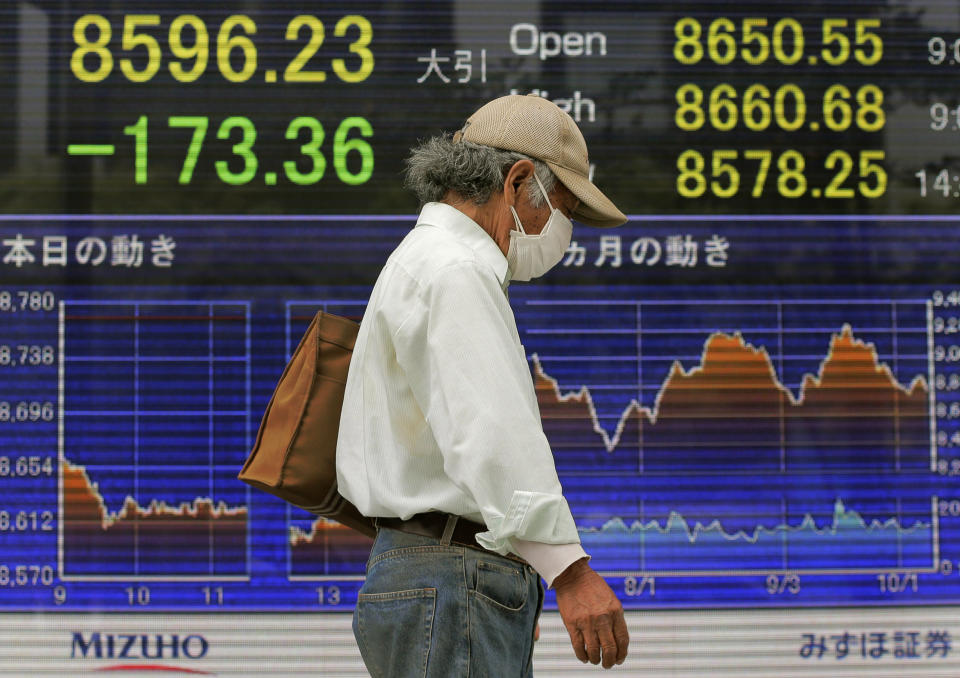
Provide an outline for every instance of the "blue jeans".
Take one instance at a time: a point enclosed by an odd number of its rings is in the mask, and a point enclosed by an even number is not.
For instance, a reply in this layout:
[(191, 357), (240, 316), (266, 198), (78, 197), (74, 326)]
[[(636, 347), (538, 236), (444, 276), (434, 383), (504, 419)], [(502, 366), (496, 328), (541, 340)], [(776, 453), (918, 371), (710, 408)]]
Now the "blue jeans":
[(484, 550), (442, 543), (437, 539), (381, 528), (368, 560), (366, 581), (361, 588), (353, 619), (353, 629), (364, 663), (373, 678), (527, 678), (532, 677), (533, 633), (544, 597), (539, 575), (529, 566)]

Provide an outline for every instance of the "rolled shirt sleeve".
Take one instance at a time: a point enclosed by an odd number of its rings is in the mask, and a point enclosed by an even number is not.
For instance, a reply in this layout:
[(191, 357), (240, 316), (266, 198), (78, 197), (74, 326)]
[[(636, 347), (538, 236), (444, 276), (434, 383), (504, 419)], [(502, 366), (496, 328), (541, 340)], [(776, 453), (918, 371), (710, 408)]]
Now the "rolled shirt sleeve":
[(590, 558), (579, 543), (573, 544), (546, 544), (513, 538), (514, 551), (528, 562), (543, 578), (546, 582), (548, 587), (552, 587), (554, 579), (572, 563), (583, 558)]
[[(551, 582), (563, 560), (563, 567), (583, 556), (578, 532), (558, 479), (550, 446), (543, 431), (532, 380), (508, 302), (495, 277), (473, 262), (458, 262), (440, 269), (430, 280), (423, 282), (418, 295), (420, 308), (408, 315), (393, 335), (397, 359), (409, 379), (410, 386), (442, 454), (444, 473), (465, 493), (473, 498), (489, 530), (477, 535), (479, 545), (501, 554), (515, 550)], [(528, 544), (567, 546), (563, 549), (546, 549)]]

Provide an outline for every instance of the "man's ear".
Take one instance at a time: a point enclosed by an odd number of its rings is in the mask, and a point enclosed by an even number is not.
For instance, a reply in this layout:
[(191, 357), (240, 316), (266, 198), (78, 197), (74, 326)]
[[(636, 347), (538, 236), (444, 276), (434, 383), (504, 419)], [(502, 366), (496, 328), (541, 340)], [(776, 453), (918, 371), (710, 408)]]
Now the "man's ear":
[(508, 171), (504, 181), (504, 197), (508, 205), (515, 205), (517, 201), (519, 193), (522, 189), (523, 185), (531, 178), (535, 170), (533, 163), (527, 159), (521, 159), (514, 164)]

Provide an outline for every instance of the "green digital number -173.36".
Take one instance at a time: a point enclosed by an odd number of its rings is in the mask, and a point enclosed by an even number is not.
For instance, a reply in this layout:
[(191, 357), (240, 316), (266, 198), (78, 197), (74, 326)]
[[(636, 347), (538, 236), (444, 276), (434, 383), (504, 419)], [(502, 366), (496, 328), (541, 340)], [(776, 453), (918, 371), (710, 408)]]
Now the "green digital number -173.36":
[[(369, 181), (374, 169), (374, 150), (367, 139), (373, 136), (373, 127), (364, 117), (352, 116), (342, 120), (333, 135), (332, 153), (324, 150), (326, 133), (323, 124), (314, 117), (300, 116), (290, 121), (284, 133), (284, 140), (301, 142), (299, 146), (291, 145), (289, 159), (283, 160), (278, 167), (263, 167), (255, 149), (259, 131), (249, 117), (229, 116), (218, 125), (215, 135), (218, 140), (231, 142), (231, 159), (214, 161), (215, 175), (226, 185), (246, 185), (259, 176), (266, 186), (277, 185), (281, 178), (290, 183), (302, 186), (318, 183), (325, 176), (330, 156), (337, 179), (346, 185), (358, 185)], [(192, 183), (211, 120), (206, 116), (169, 116), (166, 128), (190, 130), (190, 138), (178, 177), (178, 183), (184, 185)], [(135, 137), (135, 182), (140, 185), (148, 182), (148, 146), (151, 132), (149, 118), (144, 114), (133, 124), (124, 128), (124, 134)]]

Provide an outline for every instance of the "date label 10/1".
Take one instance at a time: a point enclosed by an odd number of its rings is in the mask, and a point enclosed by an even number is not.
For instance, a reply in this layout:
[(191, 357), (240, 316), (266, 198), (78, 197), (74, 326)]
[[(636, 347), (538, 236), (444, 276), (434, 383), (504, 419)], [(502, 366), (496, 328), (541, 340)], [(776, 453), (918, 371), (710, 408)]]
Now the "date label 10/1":
[(893, 594), (897, 593), (918, 592), (919, 588), (918, 580), (918, 576), (916, 572), (906, 572), (904, 573), (892, 573), (878, 574), (876, 578), (878, 583), (880, 592)]

